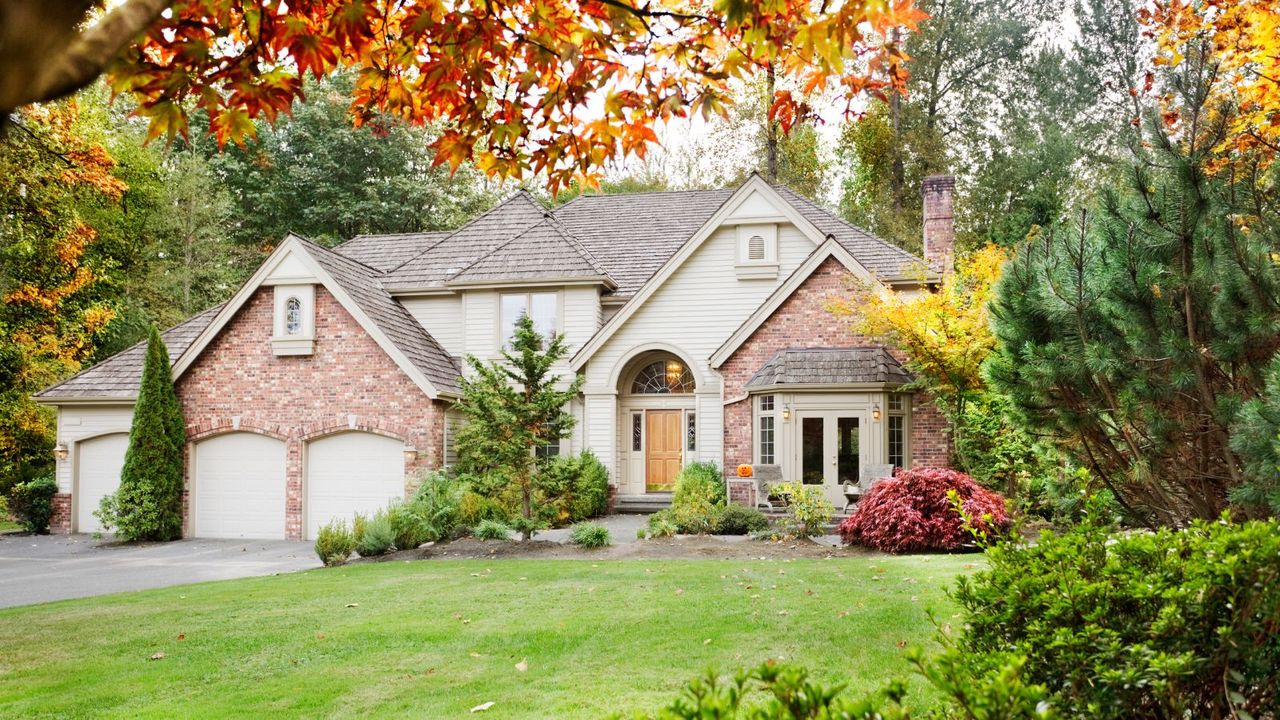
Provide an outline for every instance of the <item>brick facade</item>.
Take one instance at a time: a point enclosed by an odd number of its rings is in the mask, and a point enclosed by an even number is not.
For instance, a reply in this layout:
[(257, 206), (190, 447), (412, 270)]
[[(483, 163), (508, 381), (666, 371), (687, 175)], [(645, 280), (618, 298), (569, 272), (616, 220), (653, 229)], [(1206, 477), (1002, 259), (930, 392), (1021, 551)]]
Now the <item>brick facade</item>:
[(354, 429), (398, 438), (418, 451), (416, 459), (406, 462), (406, 486), (411, 485), (416, 470), (439, 468), (442, 464), (444, 436), (444, 406), (430, 399), (397, 365), (353, 317), (321, 286), (315, 294), (315, 353), (307, 356), (275, 356), (270, 340), (273, 330), (273, 288), (261, 287), (179, 379), (176, 389), (187, 423), (189, 468), (195, 441), (237, 429), (271, 436), (286, 442), (286, 534), (289, 539), (302, 538), (302, 460), (304, 443), (316, 437)]
[[(852, 277), (848, 270), (835, 258), (827, 258), (775, 311), (720, 368), (727, 404), (724, 410), (724, 459), (731, 500), (754, 502), (754, 481), (741, 481), (731, 476), (735, 467), (753, 462), (753, 429), (751, 400), (745, 396), (745, 384), (776, 353), (785, 349), (827, 347), (863, 347), (882, 344), (876, 338), (854, 335), (850, 330), (848, 321), (835, 316), (827, 308), (832, 298), (849, 293)], [(946, 422), (927, 395), (918, 392), (912, 396), (911, 434), (909, 440), (911, 464), (915, 466), (945, 466), (949, 462), (950, 446)], [(890, 347), (890, 351), (901, 361), (905, 356)]]
[(72, 521), (71, 517), (72, 497), (70, 493), (56, 493), (52, 499), (53, 511), (50, 518), (49, 529), (52, 534), (67, 534), (71, 532)]

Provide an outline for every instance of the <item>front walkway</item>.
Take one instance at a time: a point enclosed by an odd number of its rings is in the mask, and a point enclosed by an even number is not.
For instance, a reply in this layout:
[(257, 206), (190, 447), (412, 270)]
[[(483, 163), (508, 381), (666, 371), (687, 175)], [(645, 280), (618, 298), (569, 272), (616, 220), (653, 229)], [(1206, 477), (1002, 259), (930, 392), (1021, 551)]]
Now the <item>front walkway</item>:
[(137, 545), (117, 545), (96, 540), (88, 535), (63, 535), (29, 536), (8, 534), (0, 536), (0, 607), (6, 607), (207, 581), (267, 575), (320, 566), (311, 542), (257, 540), (251, 541), (195, 539)]

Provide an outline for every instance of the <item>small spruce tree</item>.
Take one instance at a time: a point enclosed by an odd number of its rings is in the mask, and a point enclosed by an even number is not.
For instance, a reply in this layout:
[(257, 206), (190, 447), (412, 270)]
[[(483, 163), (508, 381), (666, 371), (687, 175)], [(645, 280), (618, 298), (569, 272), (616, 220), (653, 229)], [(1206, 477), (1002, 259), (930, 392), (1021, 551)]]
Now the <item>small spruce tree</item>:
[(502, 351), (502, 360), (485, 363), (470, 355), (467, 359), (474, 376), (462, 380), (463, 396), (457, 406), (467, 420), (456, 436), (460, 466), (471, 473), (504, 477), (518, 491), (521, 516), (514, 523), (525, 541), (530, 538), (543, 513), (537, 486), (536, 449), (567, 435), (576, 420), (564, 408), (579, 391), (583, 379), (579, 376), (559, 390), (560, 376), (550, 375), (551, 367), (568, 353), (560, 335), (547, 340), (538, 333), (528, 315), (522, 315), (517, 323), (511, 349)]
[(169, 356), (158, 331), (153, 325), (148, 343), (138, 399), (134, 411), (129, 443), (117, 492), (104, 498), (97, 515), (107, 527), (113, 527), (126, 540), (170, 540), (180, 538), (182, 531), (182, 492), (184, 470), (185, 424), (172, 381)]

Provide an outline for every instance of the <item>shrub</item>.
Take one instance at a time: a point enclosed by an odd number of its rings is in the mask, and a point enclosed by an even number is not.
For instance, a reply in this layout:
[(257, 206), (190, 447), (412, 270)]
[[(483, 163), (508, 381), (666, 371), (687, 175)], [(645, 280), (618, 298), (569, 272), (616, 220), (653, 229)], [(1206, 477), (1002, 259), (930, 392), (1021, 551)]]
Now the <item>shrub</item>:
[(362, 531), (356, 540), (355, 549), (356, 553), (362, 557), (371, 557), (385, 554), (391, 551), (395, 542), (395, 532), (390, 520), (385, 512), (381, 511), (368, 518), (364, 519)]
[(462, 525), (461, 501), (468, 488), (462, 482), (442, 472), (437, 471), (424, 474), (420, 477), (419, 486), (408, 503), (407, 510), (416, 521), (416, 527), (405, 526), (406, 533), (404, 541), (418, 541), (409, 546), (396, 545), (404, 550), (428, 541), (435, 541), (453, 537)]
[(674, 514), (671, 509), (664, 509), (650, 515), (647, 522), (649, 536), (656, 538), (673, 536), (679, 532), (679, 528), (676, 524)]
[(400, 501), (396, 500), (391, 502), (385, 511), (385, 515), (392, 529), (395, 547), (399, 549), (412, 549), (428, 541), (438, 539), (434, 528), (426, 520), (420, 512), (421, 507), (418, 503)]
[(460, 480), (465, 488), (458, 498), (458, 521), (463, 526), (473, 527), (486, 520), (504, 521), (514, 515), (514, 509), (506, 506), (503, 502), (486, 496), (476, 491), (464, 480)]
[(788, 533), (796, 537), (806, 538), (821, 534), (834, 513), (834, 508), (830, 502), (826, 500), (822, 486), (799, 483), (780, 483), (772, 487), (772, 492), (786, 499), (786, 514), (783, 523)]
[(10, 490), (8, 498), (8, 509), (23, 528), (29, 532), (37, 534), (46, 534), (49, 530), (49, 524), (53, 514), (53, 498), (57, 491), (56, 483), (52, 475), (45, 475), (15, 484)]
[(607, 509), (608, 491), (608, 472), (595, 455), (588, 450), (577, 456), (559, 456), (539, 461), (536, 483), (540, 503), (545, 507), (543, 516), (551, 525), (561, 525), (603, 515)]
[(590, 522), (581, 522), (572, 527), (569, 540), (573, 544), (590, 549), (606, 547), (612, 544), (611, 536), (607, 528), (596, 523)]
[(672, 505), (680, 505), (686, 495), (692, 494), (700, 499), (705, 498), (710, 500), (713, 505), (723, 506), (726, 501), (726, 485), (719, 467), (712, 462), (694, 462), (685, 466), (677, 476)]
[(508, 540), (512, 531), (509, 526), (496, 520), (487, 519), (482, 521), (474, 528), (473, 532), (474, 536), (482, 540)]
[(716, 533), (724, 535), (748, 535), (754, 532), (766, 530), (769, 526), (769, 521), (758, 509), (731, 503), (721, 510), (716, 517)]
[(333, 566), (345, 563), (355, 548), (356, 540), (345, 520), (333, 519), (318, 531), (315, 542), (315, 552), (326, 566)]
[(577, 460), (577, 473), (574, 490), (574, 497), (570, 509), (570, 517), (575, 521), (604, 515), (607, 511), (608, 501), (608, 471), (600, 460), (589, 450), (584, 450)]
[(953, 649), (977, 673), (1014, 658), (1025, 661), (1024, 672), (1030, 681), (1043, 684), (1064, 716), (1093, 718), (1274, 717), (1280, 684), (1280, 526), (1276, 521), (1237, 524), (1199, 521), (1187, 529), (1115, 535), (1099, 502), (1092, 502), (1080, 527), (1060, 536), (1044, 532), (1035, 544), (1002, 543), (988, 550), (989, 569), (961, 580), (953, 595), (962, 608), (964, 629)]
[(973, 546), (974, 539), (948, 496), (953, 490), (963, 505), (964, 515), (972, 519), (976, 530), (995, 537), (1008, 529), (1010, 521), (1003, 496), (982, 487), (965, 474), (942, 468), (906, 470), (876, 485), (858, 504), (853, 514), (840, 525), (840, 534), (845, 543), (858, 544), (893, 553), (937, 550), (951, 551)]
[(96, 514), (105, 528), (114, 528), (121, 537), (128, 540), (171, 540), (181, 537), (183, 519), (182, 500), (185, 448), (185, 422), (174, 390), (168, 354), (159, 333), (153, 326), (147, 348), (138, 399), (135, 406), (128, 444), (117, 491), (103, 500)]

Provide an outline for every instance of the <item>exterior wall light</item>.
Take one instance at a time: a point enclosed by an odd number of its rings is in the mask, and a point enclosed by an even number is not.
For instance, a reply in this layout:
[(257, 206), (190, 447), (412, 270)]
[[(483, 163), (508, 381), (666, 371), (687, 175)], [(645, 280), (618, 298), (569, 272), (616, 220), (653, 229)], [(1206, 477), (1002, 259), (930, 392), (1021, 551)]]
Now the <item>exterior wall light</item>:
[(406, 464), (413, 464), (417, 458), (418, 452), (413, 446), (405, 446), (404, 453), (404, 457)]
[(872, 417), (873, 421), (879, 422), (881, 419), (881, 408), (879, 404), (875, 403), (872, 409)]
[(69, 453), (68, 446), (64, 443), (58, 443), (54, 449), (55, 458), (60, 461), (68, 459)]
[(784, 422), (790, 421), (791, 417), (791, 409), (789, 404), (784, 404), (782, 412), (782, 418)]

